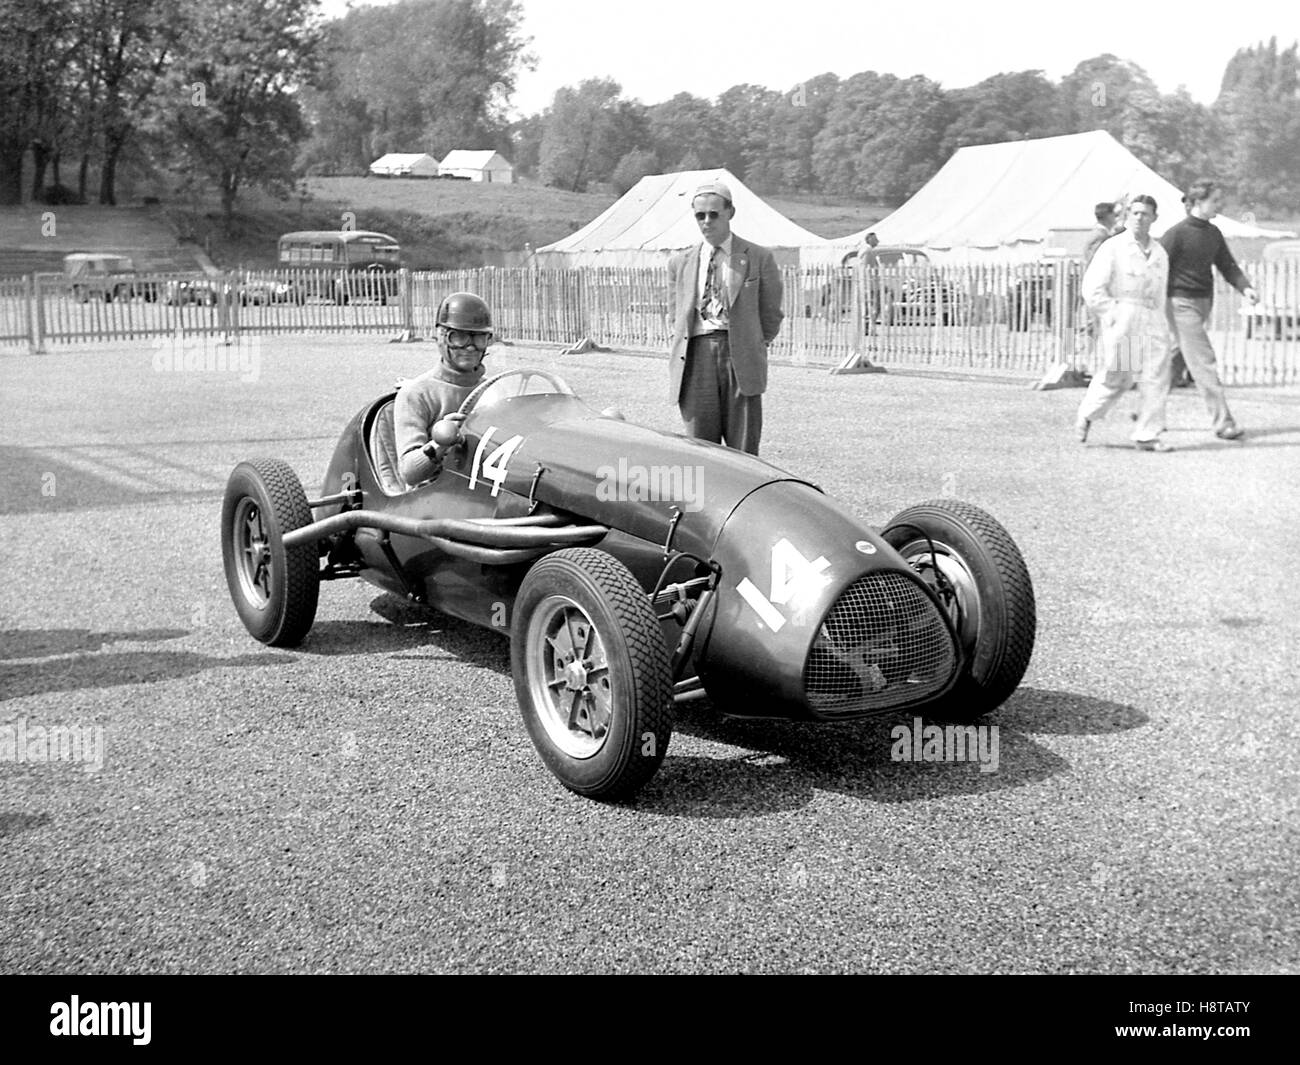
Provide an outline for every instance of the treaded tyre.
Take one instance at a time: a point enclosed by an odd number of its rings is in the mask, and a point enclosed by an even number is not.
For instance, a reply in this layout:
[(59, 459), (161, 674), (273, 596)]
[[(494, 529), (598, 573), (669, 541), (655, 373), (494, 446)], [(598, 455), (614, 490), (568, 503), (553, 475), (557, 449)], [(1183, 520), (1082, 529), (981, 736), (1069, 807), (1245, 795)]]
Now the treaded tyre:
[(237, 464), (228, 481), (222, 507), (222, 549), (226, 579), (235, 608), (246, 628), (259, 641), (274, 646), (296, 646), (312, 627), (318, 602), (319, 582), (319, 550), (315, 542), (284, 549), (282, 535), (311, 523), (311, 511), (299, 479), (288, 464), (271, 458)]
[(923, 709), (953, 722), (970, 722), (995, 709), (1015, 691), (1029, 663), (1036, 635), (1036, 608), (1032, 582), (1020, 552), (1003, 526), (981, 508), (956, 500), (938, 499), (911, 506), (892, 519), (881, 535), (921, 575), (946, 605), (962, 645), (965, 659), (962, 676), (950, 692)]
[(520, 708), (529, 735), (551, 772), (570, 790), (595, 799), (629, 798), (658, 770), (670, 741), (673, 721), (671, 667), (662, 631), (646, 592), (625, 565), (609, 554), (589, 547), (556, 551), (537, 562), (526, 575), (516, 600), (511, 643), (513, 675)]

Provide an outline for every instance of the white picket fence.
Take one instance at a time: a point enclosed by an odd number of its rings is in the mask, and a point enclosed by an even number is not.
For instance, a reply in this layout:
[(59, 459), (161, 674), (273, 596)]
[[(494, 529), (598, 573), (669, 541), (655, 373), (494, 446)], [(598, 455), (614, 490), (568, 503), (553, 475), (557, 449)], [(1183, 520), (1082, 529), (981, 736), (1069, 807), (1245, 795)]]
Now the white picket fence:
[[(339, 275), (312, 271), (237, 272), (214, 275), (142, 275), (110, 288), (79, 289), (59, 275), (0, 280), (0, 348), (43, 352), (56, 345), (187, 334), (362, 332), (431, 336), (438, 303), (452, 290), (479, 292), (491, 305), (498, 335), (522, 342), (570, 344), (587, 337), (603, 347), (666, 351), (670, 326), (666, 271), (658, 269), (591, 268), (568, 270), (485, 267), (447, 272), (408, 272), (339, 282)], [(1044, 264), (923, 265), (857, 270), (850, 268), (783, 268), (785, 322), (771, 352), (775, 359), (829, 366), (864, 358), (883, 366), (989, 370), (1034, 377), (1054, 362), (1088, 366), (1090, 348), (1079, 300), (1079, 265), (1066, 261)], [(1259, 308), (1248, 309), (1238, 294), (1220, 283), (1210, 330), (1228, 384), (1300, 384), (1300, 263), (1243, 263), (1263, 298)]]

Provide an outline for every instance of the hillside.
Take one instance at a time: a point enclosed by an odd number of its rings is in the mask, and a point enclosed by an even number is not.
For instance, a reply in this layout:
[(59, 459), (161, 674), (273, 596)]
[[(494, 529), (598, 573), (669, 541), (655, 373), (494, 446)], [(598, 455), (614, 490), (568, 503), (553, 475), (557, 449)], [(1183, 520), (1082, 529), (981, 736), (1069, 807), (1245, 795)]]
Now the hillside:
[(61, 272), (63, 255), (73, 252), (104, 250), (131, 255), (138, 269), (162, 271), (189, 271), (201, 268), (202, 260), (194, 245), (181, 242), (164, 214), (158, 208), (136, 207), (105, 208), (93, 206), (51, 206), (29, 205), (0, 208), (0, 276), (18, 276), (34, 272)]
[[(346, 178), (310, 178), (307, 200), (278, 201), (253, 192), (241, 199), (233, 237), (223, 236), (214, 205), (206, 205), (199, 214), (179, 205), (168, 210), (178, 228), (211, 248), (213, 259), (226, 266), (269, 267), (275, 263), (275, 235), (295, 229), (339, 228), (350, 213), (356, 227), (390, 233), (403, 245), (405, 262), (415, 268), (447, 268), (509, 262), (528, 244), (535, 248), (565, 236), (593, 219), (617, 198), (611, 193), (573, 193), (532, 184), (490, 185), (461, 181)], [(772, 205), (800, 225), (821, 236), (839, 236), (863, 228), (889, 211), (884, 207), (810, 197), (769, 199)]]

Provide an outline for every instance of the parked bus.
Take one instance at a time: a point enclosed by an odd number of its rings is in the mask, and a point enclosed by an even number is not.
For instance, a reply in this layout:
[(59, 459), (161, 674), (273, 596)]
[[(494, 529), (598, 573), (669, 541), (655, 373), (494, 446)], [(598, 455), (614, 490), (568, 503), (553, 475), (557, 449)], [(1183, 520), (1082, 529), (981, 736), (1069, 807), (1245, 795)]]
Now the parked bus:
[(281, 268), (307, 272), (296, 285), (298, 299), (317, 296), (343, 303), (362, 298), (378, 300), (381, 304), (397, 298), (399, 289), (398, 271), (401, 267), (401, 251), (396, 239), (382, 233), (360, 230), (301, 231), (284, 234), (278, 241), (278, 259)]

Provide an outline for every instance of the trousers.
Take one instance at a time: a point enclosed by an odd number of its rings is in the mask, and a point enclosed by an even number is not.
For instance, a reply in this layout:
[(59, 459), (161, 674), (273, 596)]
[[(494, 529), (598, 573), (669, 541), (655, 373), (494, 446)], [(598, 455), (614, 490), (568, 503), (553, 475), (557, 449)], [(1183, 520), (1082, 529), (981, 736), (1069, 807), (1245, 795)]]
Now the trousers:
[(734, 449), (757, 455), (762, 429), (762, 395), (746, 396), (741, 394), (736, 379), (727, 336), (724, 332), (690, 338), (679, 406), (687, 434), (698, 439), (725, 444)]
[[(1227, 403), (1225, 390), (1217, 370), (1216, 357), (1205, 326), (1213, 306), (1212, 298), (1170, 296), (1167, 311), (1172, 343), (1181, 350), (1187, 367), (1207, 409), (1215, 432), (1232, 427), (1235, 423)], [(1149, 377), (1144, 373), (1142, 407), (1134, 434), (1135, 439), (1155, 439), (1165, 427), (1167, 399), (1173, 386), (1173, 351), (1171, 347), (1153, 367)]]

